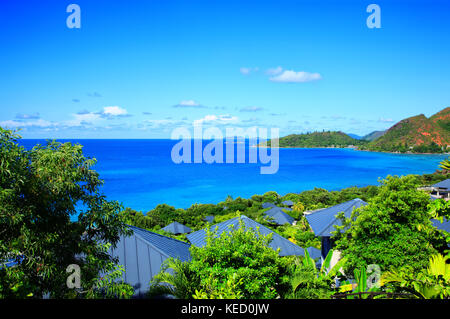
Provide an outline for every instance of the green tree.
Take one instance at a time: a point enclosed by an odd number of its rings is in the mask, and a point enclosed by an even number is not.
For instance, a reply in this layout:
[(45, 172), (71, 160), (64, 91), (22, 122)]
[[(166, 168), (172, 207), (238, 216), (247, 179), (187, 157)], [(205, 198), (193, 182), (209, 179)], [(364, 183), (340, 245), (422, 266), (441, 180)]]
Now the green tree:
[[(159, 274), (151, 287), (151, 291), (168, 292), (182, 298), (234, 298), (261, 299), (274, 298), (288, 288), (286, 279), (288, 264), (287, 260), (278, 256), (278, 252), (269, 247), (271, 236), (264, 236), (256, 230), (246, 228), (241, 221), (238, 228), (228, 232), (223, 232), (219, 237), (215, 232), (207, 230), (206, 246), (202, 247), (191, 247), (192, 261), (183, 263), (177, 262), (171, 262), (168, 268), (172, 268), (172, 273)], [(164, 283), (172, 286), (168, 289), (164, 288)]]
[(410, 175), (403, 177), (395, 177), (389, 176), (383, 181), (378, 193), (366, 206), (355, 210), (351, 218), (343, 221), (343, 225), (337, 228), (343, 232), (335, 231), (336, 248), (342, 252), (342, 256), (347, 258), (346, 273), (353, 273), (354, 268), (361, 269), (370, 264), (378, 264), (382, 271), (399, 268), (406, 264), (417, 270), (426, 266), (429, 256), (437, 251), (430, 245), (432, 228), (428, 212), (429, 195), (417, 189), (420, 184), (419, 179), (415, 176)]
[[(31, 150), (26, 150), (18, 144), (19, 136), (14, 132), (0, 128), (0, 261), (15, 260), (18, 264), (13, 267), (0, 269), (0, 297), (22, 297), (26, 296), (41, 297), (46, 293), (51, 297), (87, 297), (130, 296), (130, 286), (115, 281), (120, 275), (120, 271), (115, 262), (107, 252), (108, 247), (117, 243), (121, 235), (129, 233), (119, 213), (121, 208), (118, 202), (107, 200), (100, 192), (99, 188), (102, 184), (98, 174), (92, 167), (96, 160), (84, 157), (81, 145), (64, 144), (53, 141), (44, 146), (38, 145)], [(68, 289), (66, 282), (68, 275), (65, 268), (74, 263), (80, 267), (81, 283), (80, 289)], [(71, 221), (71, 217), (78, 213), (78, 221)], [(105, 274), (102, 279), (99, 274)]]

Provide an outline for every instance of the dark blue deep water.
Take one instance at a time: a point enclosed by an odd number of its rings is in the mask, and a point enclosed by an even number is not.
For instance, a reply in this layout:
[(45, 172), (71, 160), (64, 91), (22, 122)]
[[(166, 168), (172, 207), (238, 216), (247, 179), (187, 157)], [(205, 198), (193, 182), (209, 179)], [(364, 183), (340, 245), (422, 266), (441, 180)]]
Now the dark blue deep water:
[[(398, 175), (432, 173), (438, 168), (438, 164), (446, 155), (405, 155), (357, 151), (350, 149), (279, 149), (279, 171), (274, 175), (260, 175), (260, 167), (269, 165), (260, 163), (230, 164), (174, 164), (171, 158), (171, 148), (178, 141), (168, 140), (94, 140), (69, 140), (84, 145), (84, 154), (97, 159), (96, 169), (105, 183), (102, 189), (109, 199), (121, 201), (124, 206), (146, 212), (162, 202), (181, 208), (186, 208), (195, 203), (217, 203), (224, 200), (228, 196), (248, 198), (255, 194), (261, 194), (273, 190), (282, 195), (291, 192), (299, 192), (317, 187), (333, 190), (337, 190), (351, 186), (378, 185), (378, 179), (389, 175)], [(21, 144), (28, 149), (38, 143), (45, 144), (45, 140), (21, 140)]]

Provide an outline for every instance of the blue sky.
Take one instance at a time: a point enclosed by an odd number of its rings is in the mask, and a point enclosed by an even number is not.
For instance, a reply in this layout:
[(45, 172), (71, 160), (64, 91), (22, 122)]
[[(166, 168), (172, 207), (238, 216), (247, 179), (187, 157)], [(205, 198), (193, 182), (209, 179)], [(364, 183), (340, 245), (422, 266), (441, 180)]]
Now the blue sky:
[[(22, 127), (21, 135), (26, 138), (168, 138), (174, 128), (200, 122), (221, 127), (279, 127), (281, 135), (326, 129), (363, 135), (375, 130), (386, 129), (403, 118), (423, 113), (429, 116), (450, 105), (450, 3), (445, 1), (324, 1), (252, 1), (217, 0), (197, 1), (150, 0), (146, 1), (44, 1), (5, 0), (0, 5), (0, 126), (13, 128)], [(373, 2), (381, 7), (381, 29), (368, 29), (366, 7)], [(66, 8), (72, 2), (81, 7), (81, 29), (68, 29)]]

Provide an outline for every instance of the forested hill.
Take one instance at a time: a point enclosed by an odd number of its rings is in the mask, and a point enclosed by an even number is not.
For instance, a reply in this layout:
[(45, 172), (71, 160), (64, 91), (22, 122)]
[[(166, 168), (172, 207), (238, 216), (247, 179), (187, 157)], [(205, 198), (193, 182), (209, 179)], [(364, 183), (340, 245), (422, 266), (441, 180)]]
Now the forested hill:
[[(315, 132), (303, 134), (293, 134), (283, 137), (279, 139), (279, 147), (303, 147), (307, 148), (320, 147), (344, 147), (360, 145), (366, 143), (365, 141), (361, 141), (353, 138), (342, 132), (330, 131), (324, 132)], [(266, 146), (271, 146), (271, 141), (268, 141)], [(261, 146), (265, 146), (266, 144), (261, 144)]]
[(428, 118), (422, 114), (402, 120), (387, 130), (385, 134), (369, 143), (361, 147), (361, 149), (376, 151), (401, 152), (432, 153), (439, 153), (447, 150), (447, 145), (450, 145), (450, 106)]

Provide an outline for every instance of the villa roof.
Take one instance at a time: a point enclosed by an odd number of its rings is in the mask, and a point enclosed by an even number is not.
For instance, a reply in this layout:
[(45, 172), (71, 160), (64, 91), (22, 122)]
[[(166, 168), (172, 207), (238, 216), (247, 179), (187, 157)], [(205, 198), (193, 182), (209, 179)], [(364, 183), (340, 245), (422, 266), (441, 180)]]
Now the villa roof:
[(128, 236), (122, 234), (116, 247), (111, 247), (110, 252), (112, 256), (118, 259), (118, 263), (123, 266), (125, 271), (122, 275), (122, 279), (133, 287), (135, 296), (143, 295), (149, 290), (149, 284), (153, 277), (161, 271), (162, 264), (169, 258), (175, 258), (184, 262), (192, 259), (189, 250), (190, 244), (140, 228), (133, 226), (129, 226), (134, 233)]
[[(239, 217), (242, 221), (245, 228), (254, 230), (258, 229), (261, 234), (264, 235), (272, 234), (272, 240), (269, 245), (271, 248), (276, 249), (280, 248), (279, 256), (300, 255), (304, 256), (304, 249), (300, 247), (266, 227), (243, 215), (241, 215), (210, 227), (209, 229), (213, 231), (217, 228), (217, 235), (219, 235), (226, 231), (233, 231), (239, 227)], [(203, 229), (187, 235), (187, 239), (195, 246), (202, 247), (206, 244), (206, 231)], [(320, 251), (316, 252), (317, 249), (313, 248), (308, 250), (312, 256), (320, 256)]]
[(432, 219), (431, 221), (434, 227), (435, 227), (440, 230), (443, 230), (450, 233), (450, 220), (444, 218), (443, 223), (436, 219)]
[(294, 218), (289, 215), (282, 210), (283, 208), (278, 207), (274, 207), (265, 212), (265, 213), (268, 217), (272, 218), (275, 223), (279, 225), (283, 225), (286, 223), (292, 224), (294, 222)]
[(262, 203), (262, 208), (265, 208), (276, 207), (276, 205), (272, 203), (268, 202), (264, 202), (266, 203)]
[(433, 185), (432, 186), (432, 187), (437, 188), (446, 189), (450, 189), (450, 179), (446, 179), (446, 180), (439, 182)]
[(332, 236), (331, 232), (335, 230), (333, 226), (337, 225), (337, 226), (341, 225), (341, 221), (335, 217), (339, 212), (344, 212), (345, 218), (350, 218), (353, 209), (363, 206), (367, 205), (367, 203), (357, 197), (356, 199), (351, 200), (331, 207), (318, 210), (306, 215), (305, 216), (313, 231), (316, 236), (326, 237), (330, 237)]
[(182, 224), (175, 221), (161, 229), (164, 231), (169, 232), (175, 234), (179, 234), (188, 233), (192, 231), (190, 228)]
[(209, 222), (207, 223), (212, 223), (214, 220), (214, 216), (210, 215), (212, 216), (208, 216), (204, 217), (204, 221)]
[(146, 244), (154, 247), (167, 256), (180, 259), (182, 261), (186, 261), (190, 260), (189, 244), (185, 242), (178, 240), (162, 235), (140, 228), (133, 226), (129, 226), (133, 231), (135, 235), (139, 237), (146, 242)]
[(289, 200), (286, 200), (281, 203), (284, 205), (289, 206), (293, 206), (294, 205), (293, 201)]

